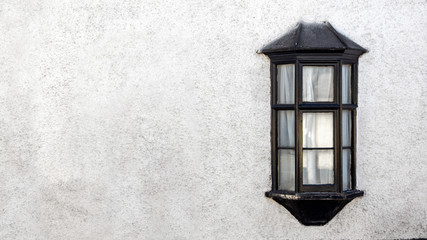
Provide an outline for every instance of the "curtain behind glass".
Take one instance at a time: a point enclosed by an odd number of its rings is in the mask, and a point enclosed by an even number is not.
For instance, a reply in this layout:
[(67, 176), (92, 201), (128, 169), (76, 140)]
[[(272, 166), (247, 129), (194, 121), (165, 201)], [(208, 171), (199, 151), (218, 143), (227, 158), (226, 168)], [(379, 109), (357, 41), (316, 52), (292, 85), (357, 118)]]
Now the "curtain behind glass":
[(334, 184), (334, 174), (333, 170), (334, 152), (333, 150), (303, 150), (303, 184)]
[(334, 89), (333, 82), (334, 66), (303, 66), (303, 102), (332, 102), (334, 99), (334, 93), (333, 95)]
[(343, 110), (342, 115), (342, 141), (343, 147), (350, 147), (351, 145), (351, 141), (352, 133), (351, 135), (352, 128), (352, 124), (351, 111), (347, 110)]
[(284, 65), (278, 65), (277, 68), (278, 73), (277, 74), (278, 84), (277, 103), (282, 104), (294, 104), (295, 102), (295, 68), (294, 64), (288, 64)]
[(344, 149), (342, 153), (343, 153), (342, 169), (343, 171), (343, 190), (350, 190), (351, 188), (351, 150), (349, 149)]
[(347, 65), (347, 64), (342, 66), (342, 103), (345, 104), (351, 104), (351, 65)]
[(295, 191), (295, 152), (294, 150), (286, 149), (281, 149), (277, 152), (279, 152), (279, 190)]
[(333, 146), (333, 113), (331, 112), (322, 113), (316, 112), (318, 113), (303, 113), (303, 147), (317, 148), (321, 147), (325, 147), (332, 148)]
[(295, 111), (278, 111), (279, 132), (278, 137), (279, 147), (294, 147), (295, 145)]
[[(334, 131), (333, 126), (333, 112), (308, 112), (303, 114), (303, 166), (303, 184), (334, 184), (334, 152), (333, 135)], [(329, 149), (316, 149), (314, 148), (331, 148)]]
[[(343, 147), (351, 147), (352, 145), (352, 112), (349, 110), (343, 110), (342, 115), (342, 143)], [(342, 160), (343, 186), (343, 190), (350, 190), (351, 188), (351, 149), (343, 149), (342, 154)]]

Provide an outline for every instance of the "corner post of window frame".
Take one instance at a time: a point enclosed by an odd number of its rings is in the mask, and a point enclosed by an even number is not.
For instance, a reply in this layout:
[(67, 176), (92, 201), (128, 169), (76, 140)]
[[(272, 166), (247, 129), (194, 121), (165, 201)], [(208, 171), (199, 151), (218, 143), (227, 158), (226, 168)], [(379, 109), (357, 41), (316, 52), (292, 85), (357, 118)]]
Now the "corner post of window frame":
[(336, 151), (337, 153), (338, 159), (340, 159), (337, 166), (339, 174), (337, 177), (338, 181), (337, 180), (338, 188), (338, 192), (343, 192), (343, 165), (342, 161), (343, 157), (343, 153), (342, 132), (343, 134), (342, 125), (342, 103), (342, 80), (343, 82), (342, 75), (342, 60), (339, 60), (337, 68), (338, 72), (337, 77), (337, 83), (336, 88), (338, 89), (337, 93), (337, 102), (339, 105), (337, 120), (338, 122), (338, 126), (337, 131), (338, 129), (337, 140), (338, 142)]
[(271, 134), (270, 132), (271, 140), (271, 172), (272, 190), (278, 190), (278, 172), (277, 165), (278, 167), (277, 161), (278, 163), (277, 150), (277, 111), (272, 107), (276, 104), (277, 94), (277, 72), (276, 65), (270, 60), (270, 66), (271, 92)]
[(342, 193), (342, 180), (343, 176), (342, 171), (342, 85), (342, 78), (341, 74), (342, 62), (340, 58), (335, 66), (335, 73), (334, 77), (336, 92), (335, 90), (336, 103), (338, 104), (338, 108), (335, 113), (336, 113), (335, 119), (336, 123), (335, 132), (335, 150), (336, 160), (335, 165), (336, 171), (334, 172), (338, 175), (335, 176), (336, 191)]
[(302, 136), (300, 128), (301, 124), (299, 120), (299, 105), (302, 98), (301, 99), (300, 89), (302, 89), (300, 78), (302, 78), (302, 77), (299, 70), (300, 68), (300, 63), (297, 57), (295, 60), (295, 93), (294, 97), (295, 97), (294, 101), (295, 107), (295, 157), (295, 192), (298, 193), (301, 191), (299, 183), (299, 181), (302, 181), (302, 174), (300, 174), (300, 166), (299, 162), (300, 156), (300, 150), (299, 146), (302, 145), (302, 141), (299, 136)]
[(295, 138), (297, 143), (295, 147), (296, 154), (295, 163), (296, 176), (295, 181), (296, 188), (298, 193), (302, 192), (303, 173), (302, 158), (302, 148), (303, 142), (302, 135), (302, 111), (298, 108), (302, 103), (302, 75), (303, 77), (302, 70), (302, 64), (298, 59), (296, 62), (296, 70), (298, 77), (296, 80), (297, 89), (296, 96), (296, 112), (295, 116), (296, 130), (295, 128), (296, 133)]
[(352, 111), (352, 125), (353, 123), (352, 132), (352, 145), (353, 149), (352, 153), (351, 170), (351, 177), (352, 181), (351, 184), (352, 190), (356, 190), (357, 188), (357, 175), (356, 171), (357, 167), (357, 123), (358, 89), (358, 59), (356, 59), (356, 60), (352, 65), (352, 87), (351, 85), (352, 90), (352, 94), (351, 99), (352, 103), (356, 106)]

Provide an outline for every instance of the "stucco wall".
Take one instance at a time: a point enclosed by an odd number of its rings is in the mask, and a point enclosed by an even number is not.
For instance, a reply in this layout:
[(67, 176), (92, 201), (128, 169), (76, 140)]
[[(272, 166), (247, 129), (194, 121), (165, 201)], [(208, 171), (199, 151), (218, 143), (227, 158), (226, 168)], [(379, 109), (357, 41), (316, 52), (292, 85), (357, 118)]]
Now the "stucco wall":
[[(277, 1), (265, 0), (243, 1), (149, 1), (21, 1), (3, 0), (0, 6), (0, 239), (320, 239), (363, 239), (427, 237), (427, 112), (427, 4), (425, 0), (377, 1)], [(280, 36), (301, 19), (309, 22), (327, 20), (339, 31), (371, 51), (360, 58), (358, 138), (358, 187), (366, 191), (365, 197), (353, 201), (328, 224), (322, 227), (305, 227), (274, 201), (264, 197), (264, 192), (270, 190), (270, 157), (269, 62), (267, 57), (255, 53), (263, 45)]]

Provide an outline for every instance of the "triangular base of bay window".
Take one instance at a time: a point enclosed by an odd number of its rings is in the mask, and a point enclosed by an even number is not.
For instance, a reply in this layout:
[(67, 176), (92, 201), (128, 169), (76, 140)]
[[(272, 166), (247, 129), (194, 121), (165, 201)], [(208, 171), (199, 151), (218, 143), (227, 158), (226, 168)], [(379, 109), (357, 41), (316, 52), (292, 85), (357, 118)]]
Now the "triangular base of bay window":
[(308, 226), (319, 226), (324, 225), (329, 222), (332, 218), (344, 208), (344, 206), (354, 199), (354, 198), (363, 196), (365, 192), (358, 190), (353, 190), (340, 193), (323, 193), (319, 192), (313, 193), (306, 193), (290, 194), (285, 192), (275, 191), (266, 192), (266, 196), (271, 198), (284, 207), (301, 223)]

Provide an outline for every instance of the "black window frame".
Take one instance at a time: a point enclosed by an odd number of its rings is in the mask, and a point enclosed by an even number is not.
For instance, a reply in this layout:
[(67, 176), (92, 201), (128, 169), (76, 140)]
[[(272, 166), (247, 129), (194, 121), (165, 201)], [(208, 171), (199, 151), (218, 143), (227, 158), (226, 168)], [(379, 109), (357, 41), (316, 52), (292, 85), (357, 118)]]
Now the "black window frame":
[[(292, 54), (273, 54), (269, 56), (271, 60), (270, 70), (271, 74), (271, 141), (272, 191), (287, 194), (294, 194), (316, 192), (331, 192), (340, 193), (356, 190), (356, 160), (357, 127), (356, 123), (357, 111), (357, 98), (358, 92), (357, 85), (358, 55), (335, 53), (304, 53)], [(302, 150), (303, 152), (302, 139), (302, 112), (321, 112), (323, 111), (334, 112), (334, 184), (322, 185), (303, 185)], [(334, 66), (334, 102), (302, 102), (302, 71), (304, 66)], [(279, 189), (278, 149), (295, 149), (295, 192), (291, 192)], [(294, 104), (277, 104), (278, 84), (277, 67), (284, 64), (294, 64), (295, 72), (295, 99)], [(352, 119), (351, 136), (351, 147), (344, 147), (344, 149), (351, 149), (351, 165), (350, 169), (351, 183), (351, 190), (343, 190), (343, 179), (342, 158), (343, 154), (342, 137), (342, 114), (343, 110), (350, 110)], [(278, 147), (278, 111), (282, 110), (291, 110), (295, 111), (295, 147)], [(346, 64), (351, 65), (351, 104), (342, 104), (342, 67)]]
[[(313, 23), (300, 22), (282, 36), (266, 45), (258, 52), (268, 56), (270, 60), (271, 94), (271, 161), (272, 189), (264, 194), (284, 207), (301, 223), (308, 226), (317, 225), (323, 225), (330, 221), (347, 204), (354, 199), (364, 195), (364, 190), (357, 190), (356, 168), (357, 162), (356, 154), (357, 144), (357, 122), (358, 82), (358, 63), (359, 57), (368, 51), (336, 30), (329, 22)], [(317, 185), (311, 187), (301, 186), (303, 179), (300, 173), (302, 169), (301, 140), (302, 136), (301, 129), (301, 111), (318, 111), (331, 109), (336, 112), (335, 123), (335, 156), (337, 160), (334, 167), (337, 173), (334, 177), (334, 187), (328, 187)], [(295, 111), (295, 162), (295, 190), (285, 182), (283, 188), (289, 191), (278, 190), (278, 179), (277, 132), (277, 113), (281, 110), (291, 110)], [(323, 64), (331, 62), (337, 63), (338, 67), (334, 70), (334, 88), (336, 92), (334, 96), (334, 102), (315, 103), (309, 102), (300, 102), (302, 82), (301, 64)], [(295, 104), (277, 104), (277, 68), (278, 64), (295, 64)], [(343, 110), (350, 110), (352, 122), (351, 133), (351, 166), (342, 160), (343, 153), (342, 132), (343, 122)], [(351, 64), (351, 88), (352, 96), (350, 104), (342, 104), (342, 70), (343, 64)], [(351, 186), (347, 185), (343, 192), (343, 166), (350, 170)], [(288, 179), (292, 181), (289, 175), (284, 175)], [(286, 164), (290, 163), (288, 157)]]

